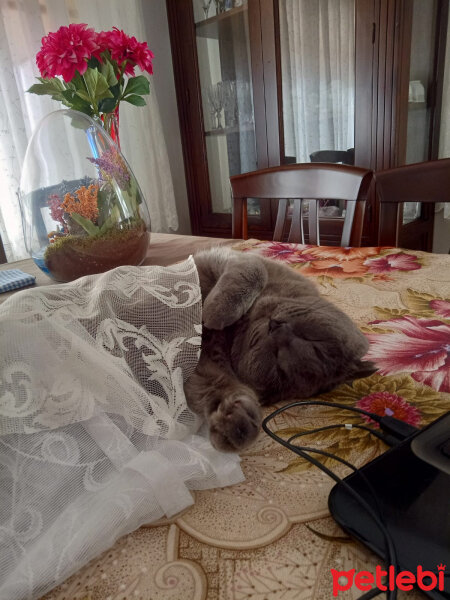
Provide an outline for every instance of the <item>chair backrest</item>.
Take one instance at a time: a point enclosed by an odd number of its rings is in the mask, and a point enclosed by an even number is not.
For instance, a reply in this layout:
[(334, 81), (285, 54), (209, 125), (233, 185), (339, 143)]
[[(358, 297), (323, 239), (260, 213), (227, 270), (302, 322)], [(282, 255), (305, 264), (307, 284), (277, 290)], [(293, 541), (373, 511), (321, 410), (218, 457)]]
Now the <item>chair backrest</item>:
[(441, 159), (398, 167), (378, 172), (374, 174), (376, 185), (376, 192), (379, 203), (379, 230), (378, 243), (381, 245), (398, 246), (398, 236), (399, 208), (403, 202), (420, 202), (427, 203), (450, 202), (450, 159)]
[(354, 165), (354, 147), (346, 150), (322, 150), (316, 151), (310, 154), (310, 158), (311, 162), (320, 162), (341, 163), (350, 165)]
[(278, 210), (273, 239), (282, 241), (289, 200), (294, 200), (288, 241), (305, 243), (303, 220), (304, 216), (303, 211), (304, 205), (308, 205), (308, 223), (309, 243), (320, 245), (319, 226), (319, 200), (346, 200), (346, 211), (340, 246), (359, 246), (361, 241), (365, 203), (372, 178), (372, 171), (362, 168), (344, 165), (324, 163), (303, 163), (269, 168), (230, 177), (233, 199), (233, 238), (247, 238), (247, 198), (271, 199), (278, 200)]

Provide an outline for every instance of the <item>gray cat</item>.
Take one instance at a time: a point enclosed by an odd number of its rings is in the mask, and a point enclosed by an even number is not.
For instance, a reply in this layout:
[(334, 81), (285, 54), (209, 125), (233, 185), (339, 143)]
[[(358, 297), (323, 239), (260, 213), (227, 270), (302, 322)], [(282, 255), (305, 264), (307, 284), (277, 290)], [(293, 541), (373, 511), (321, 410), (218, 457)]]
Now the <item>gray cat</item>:
[(211, 442), (217, 449), (225, 451), (240, 451), (251, 443), (258, 435), (262, 418), (260, 406), (283, 400), (307, 398), (329, 390), (345, 381), (368, 375), (374, 371), (373, 363), (360, 361), (368, 349), (368, 341), (348, 316), (332, 304), (320, 296), (315, 285), (291, 268), (278, 262), (251, 254), (218, 247), (198, 253), (194, 258), (199, 274), (203, 303), (203, 324), (202, 353), (196, 370), (186, 383), (185, 390), (188, 403), (192, 410), (205, 416), (209, 426)]

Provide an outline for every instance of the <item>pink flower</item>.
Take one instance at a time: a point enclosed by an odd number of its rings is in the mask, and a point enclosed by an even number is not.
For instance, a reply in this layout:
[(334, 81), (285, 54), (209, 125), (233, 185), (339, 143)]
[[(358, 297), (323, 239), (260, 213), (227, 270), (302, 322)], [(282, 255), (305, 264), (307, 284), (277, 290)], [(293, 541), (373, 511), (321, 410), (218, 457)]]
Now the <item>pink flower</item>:
[(441, 300), (435, 299), (430, 302), (430, 307), (434, 310), (436, 314), (445, 318), (450, 318), (450, 302), (445, 300)]
[(72, 80), (77, 70), (82, 75), (86, 72), (87, 66), (87, 60), (97, 51), (99, 47), (96, 41), (97, 34), (95, 33), (94, 29), (88, 28), (86, 24), (71, 24), (67, 27), (63, 26), (53, 33), (50, 33), (42, 39), (42, 46), (36, 57), (36, 62), (43, 78), (48, 78), (62, 76), (64, 81), (68, 82)]
[(113, 179), (117, 180), (120, 188), (125, 189), (128, 185), (130, 181), (130, 173), (119, 152), (114, 147), (109, 150), (104, 152), (100, 158), (95, 158), (87, 157), (89, 161), (96, 165), (100, 171), (100, 175), (99, 177), (100, 181), (110, 181)]
[(386, 375), (403, 372), (410, 372), (413, 379), (423, 383), (438, 391), (450, 392), (450, 326), (438, 320), (428, 319), (420, 319), (410, 316), (406, 316), (401, 318), (382, 322), (383, 324), (394, 332), (381, 334), (375, 333), (367, 334), (371, 345), (366, 357), (367, 360), (372, 360), (378, 365), (381, 374)]
[(390, 254), (382, 256), (378, 258), (366, 260), (364, 264), (369, 266), (369, 272), (374, 273), (380, 273), (394, 271), (407, 271), (420, 269), (421, 265), (417, 261), (417, 256), (404, 253), (397, 253), (395, 254)]
[(64, 217), (64, 210), (61, 205), (62, 204), (62, 200), (58, 194), (51, 194), (48, 199), (47, 203), (50, 209), (50, 213), (53, 220), (60, 223), (63, 226), (65, 226)]
[[(376, 392), (362, 398), (356, 403), (356, 407), (376, 414), (380, 416), (384, 416), (388, 414), (411, 425), (416, 426), (420, 423), (421, 417), (419, 410), (401, 397), (397, 395), (386, 391)], [(362, 416), (363, 419), (371, 423), (376, 423), (369, 416)]]
[(125, 73), (128, 75), (134, 75), (134, 68), (137, 64), (142, 71), (146, 71), (150, 74), (153, 74), (152, 60), (154, 55), (148, 47), (147, 42), (139, 43), (134, 36), (128, 36), (121, 30), (115, 27), (110, 31), (99, 33), (97, 39), (101, 52), (109, 50), (112, 59), (116, 61), (121, 67), (125, 62)]
[(277, 259), (291, 264), (309, 262), (316, 259), (315, 257), (306, 253), (302, 255), (302, 251), (310, 247), (303, 244), (296, 244), (277, 242), (273, 242), (267, 246), (262, 248), (262, 254), (267, 257)]

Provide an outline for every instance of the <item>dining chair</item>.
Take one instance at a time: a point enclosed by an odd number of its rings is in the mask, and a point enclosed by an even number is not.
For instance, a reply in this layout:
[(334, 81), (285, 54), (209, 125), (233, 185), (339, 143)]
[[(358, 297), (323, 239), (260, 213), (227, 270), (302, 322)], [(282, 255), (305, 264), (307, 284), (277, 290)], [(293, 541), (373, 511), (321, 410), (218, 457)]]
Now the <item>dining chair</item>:
[(433, 203), (450, 202), (450, 158), (412, 164), (376, 172), (374, 178), (376, 185), (376, 193), (379, 205), (379, 225), (378, 244), (385, 246), (398, 246), (399, 242), (400, 209), (403, 202), (412, 202)]
[[(319, 201), (326, 199), (346, 201), (346, 209), (340, 246), (360, 246), (364, 217), (365, 203), (373, 175), (371, 170), (347, 165), (324, 163), (302, 163), (269, 168), (230, 177), (233, 200), (232, 238), (247, 239), (248, 235), (247, 216), (247, 198), (254, 198), (278, 200), (278, 209), (273, 237), (273, 241), (282, 241), (288, 212), (289, 200), (293, 201), (288, 241), (305, 243), (304, 219), (308, 218), (308, 235), (310, 244), (320, 245), (319, 224)], [(303, 211), (304, 206), (308, 206), (307, 218)]]

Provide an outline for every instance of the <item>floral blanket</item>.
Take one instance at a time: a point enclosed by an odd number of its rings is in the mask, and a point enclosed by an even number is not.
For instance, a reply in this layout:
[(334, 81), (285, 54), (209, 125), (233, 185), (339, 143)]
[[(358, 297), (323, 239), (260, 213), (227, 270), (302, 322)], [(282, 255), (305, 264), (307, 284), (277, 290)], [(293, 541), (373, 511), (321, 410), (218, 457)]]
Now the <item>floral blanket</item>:
[[(333, 596), (330, 570), (373, 570), (379, 560), (367, 550), (349, 540), (328, 515), (327, 498), (333, 483), (323, 474), (262, 433), (254, 445), (242, 455), (242, 467), (246, 477), (244, 482), (228, 488), (195, 492), (195, 504), (177, 517), (152, 527), (143, 528), (122, 538), (114, 547), (46, 596), (46, 600), (80, 599), (101, 600), (143, 599), (274, 600), (330, 600)], [(377, 363), (379, 371), (371, 376), (342, 386), (320, 397), (384, 414), (387, 408), (395, 416), (416, 426), (423, 426), (450, 410), (450, 256), (389, 248), (335, 248), (248, 240), (236, 246), (237, 250), (255, 253), (285, 262), (317, 282), (323, 295), (350, 315), (367, 335), (371, 343), (368, 357)], [(314, 437), (314, 443), (360, 466), (386, 449), (382, 442), (361, 429), (328, 430)], [(286, 435), (337, 422), (356, 423), (360, 420), (338, 409), (313, 408), (289, 409), (272, 421), (272, 429)], [(355, 588), (339, 595), (344, 599), (356, 598), (362, 592)], [(331, 462), (330, 466), (343, 476), (350, 471)], [(408, 592), (408, 600), (423, 597), (415, 592)]]

